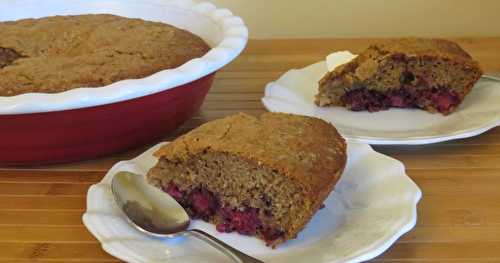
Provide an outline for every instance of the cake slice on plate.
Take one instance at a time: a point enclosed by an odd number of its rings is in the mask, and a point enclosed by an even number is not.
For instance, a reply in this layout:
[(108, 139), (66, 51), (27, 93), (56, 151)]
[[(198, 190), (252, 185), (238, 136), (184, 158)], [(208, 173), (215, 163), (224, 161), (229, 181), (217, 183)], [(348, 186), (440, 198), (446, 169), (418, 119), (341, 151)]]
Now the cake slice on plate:
[(216, 224), (216, 229), (221, 232), (237, 232), (241, 234), (256, 236), (264, 240), (266, 244), (273, 247), (287, 240), (295, 238), (321, 206), (338, 181), (346, 163), (346, 143), (333, 126), (319, 119), (302, 116), (279, 113), (265, 113), (258, 118), (242, 113), (207, 123), (179, 138), (162, 148), (155, 154), (159, 159), (158, 163), (147, 175), (150, 182), (168, 193), (187, 209), (190, 215)]
[(366, 110), (372, 112), (387, 109), (391, 107), (408, 108), (419, 108), (431, 112), (438, 112), (446, 116), (457, 108), (481, 76), (482, 72), (477, 62), (457, 44), (448, 40), (408, 38), (394, 40), (371, 46), (351, 61), (336, 68), (324, 76), (319, 83), (319, 91), (315, 101), (318, 106), (342, 106), (354, 111), (362, 111)]

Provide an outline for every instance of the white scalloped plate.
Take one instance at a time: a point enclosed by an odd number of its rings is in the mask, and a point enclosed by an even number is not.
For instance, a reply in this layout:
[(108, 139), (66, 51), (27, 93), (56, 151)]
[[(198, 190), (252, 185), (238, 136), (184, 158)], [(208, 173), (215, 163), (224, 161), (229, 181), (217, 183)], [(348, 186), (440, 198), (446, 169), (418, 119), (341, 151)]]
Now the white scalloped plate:
[(94, 88), (80, 88), (54, 94), (28, 93), (10, 97), (0, 97), (0, 114), (16, 114), (57, 111), (102, 105), (141, 97), (179, 86), (198, 79), (218, 70), (234, 59), (245, 47), (248, 37), (248, 31), (242, 19), (233, 15), (228, 9), (218, 9), (212, 4), (207, 2), (190, 0), (43, 0), (0, 0), (0, 21), (7, 21), (28, 18), (36, 18), (55, 15), (71, 15), (95, 13), (108, 13), (127, 17), (164, 22), (189, 31), (199, 36), (207, 42), (212, 48), (209, 52), (200, 58), (193, 59), (177, 68), (160, 71), (146, 78), (123, 80), (104, 87)]
[[(198, 220), (193, 221), (191, 227), (202, 229), (233, 246), (266, 262), (358, 262), (374, 258), (386, 250), (402, 235), (414, 227), (417, 218), (416, 207), (421, 197), (421, 192), (417, 185), (406, 175), (404, 166), (401, 162), (376, 152), (368, 144), (348, 143), (348, 162), (344, 173), (336, 187), (325, 202), (325, 208), (319, 210), (303, 231), (299, 235), (297, 239), (288, 242), (274, 250), (267, 247), (258, 239), (234, 234), (222, 234), (217, 232), (213, 226)], [(113, 199), (109, 184), (114, 174), (120, 171), (129, 171), (143, 175), (156, 163), (156, 158), (151, 154), (164, 144), (159, 144), (132, 160), (119, 162), (110, 170), (101, 182), (90, 187), (87, 198), (87, 210), (83, 216), (83, 222), (88, 229), (102, 244), (103, 249), (112, 255), (128, 262), (232, 262), (224, 256), (212, 248), (196, 240), (187, 238), (167, 239), (157, 239), (149, 237), (131, 227), (124, 219)]]
[(338, 52), (332, 54), (324, 61), (313, 64), (301, 69), (293, 69), (287, 72), (277, 80), (268, 84), (262, 102), (269, 111), (276, 112), (284, 112), (318, 117), (334, 124), (342, 135), (349, 140), (354, 140), (372, 144), (427, 144), (475, 136), (500, 125), (500, 82), (482, 79), (477, 84), (455, 112), (447, 116), (439, 114), (433, 114), (417, 109), (393, 109), (374, 113), (349, 111), (341, 107), (317, 107), (313, 102), (314, 96), (317, 92), (318, 82), (329, 70), (352, 59), (353, 55), (348, 52)]

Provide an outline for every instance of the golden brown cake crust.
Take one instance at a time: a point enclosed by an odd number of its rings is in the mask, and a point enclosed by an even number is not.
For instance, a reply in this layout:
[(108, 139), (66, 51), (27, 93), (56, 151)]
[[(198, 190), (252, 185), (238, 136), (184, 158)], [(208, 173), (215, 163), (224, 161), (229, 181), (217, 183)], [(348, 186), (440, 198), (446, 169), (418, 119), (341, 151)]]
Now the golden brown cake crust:
[(184, 159), (208, 149), (217, 152), (228, 152), (260, 163), (264, 166), (270, 167), (291, 178), (315, 195), (324, 188), (326, 182), (338, 179), (331, 177), (344, 167), (346, 158), (338, 159), (332, 157), (345, 152), (346, 145), (343, 139), (331, 125), (319, 119), (282, 113), (266, 113), (257, 118), (246, 114), (240, 113), (235, 115), (207, 123), (179, 138), (167, 146), (156, 152), (155, 156), (168, 159)]
[[(479, 68), (479, 64), (471, 58), (471, 56), (455, 43), (448, 40), (440, 39), (403, 38), (391, 40), (369, 46), (368, 48), (352, 61), (336, 68), (329, 74), (332, 75), (344, 74), (352, 71), (353, 69), (366, 62), (371, 62), (374, 58), (389, 57), (395, 55), (403, 55), (409, 58), (418, 57), (439, 58), (453, 60), (464, 65), (466, 67), (475, 68)], [(356, 76), (359, 77), (363, 80), (363, 76)]]
[(0, 96), (11, 96), (31, 92), (54, 93), (81, 87), (98, 87), (107, 85), (120, 80), (142, 78), (162, 70), (177, 67), (194, 58), (203, 56), (209, 49), (208, 45), (200, 38), (188, 32), (166, 24), (103, 14), (97, 15), (57, 16), (38, 19), (28, 19), (0, 23), (0, 31), (3, 35), (0, 39)]
[(411, 38), (404, 38), (402, 39), (394, 40), (371, 46), (371, 47), (379, 50), (383, 53), (402, 53), (408, 56), (426, 56), (445, 57), (451, 59), (460, 60), (465, 63), (477, 66), (477, 62), (473, 61), (470, 55), (454, 42), (442, 39), (433, 39)]

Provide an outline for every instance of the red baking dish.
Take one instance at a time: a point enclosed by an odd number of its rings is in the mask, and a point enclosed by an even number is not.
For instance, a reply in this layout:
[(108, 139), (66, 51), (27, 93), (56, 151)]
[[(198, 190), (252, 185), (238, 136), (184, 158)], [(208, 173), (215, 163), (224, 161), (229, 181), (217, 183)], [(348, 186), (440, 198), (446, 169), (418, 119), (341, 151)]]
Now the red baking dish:
[(200, 107), (212, 83), (215, 72), (236, 58), (247, 44), (248, 32), (242, 20), (225, 9), (218, 9), (212, 4), (195, 2), (191, 0), (164, 0), (160, 1), (118, 0), (99, 1), (95, 0), (47, 0), (42, 2), (35, 0), (14, 0), (13, 3), (0, 2), (0, 10), (10, 10), (0, 13), (0, 21), (18, 20), (22, 18), (93, 13), (109, 13), (129, 17), (135, 17), (155, 21), (162, 21), (187, 30), (201, 37), (211, 46), (211, 50), (203, 57), (194, 59), (177, 68), (161, 71), (143, 79), (132, 79), (117, 82), (105, 87), (91, 88), (81, 88), (54, 94), (29, 93), (11, 97), (0, 97), (0, 165), (35, 165), (66, 162), (98, 157), (150, 142), (167, 134), (191, 117)]
[(53, 112), (12, 115), (0, 115), (0, 159), (2, 164), (13, 165), (31, 165), (73, 161), (97, 157), (146, 143), (165, 134), (169, 131), (177, 127), (192, 116), (200, 107), (212, 83), (214, 73), (200, 79), (175, 88), (139, 98), (93, 107)]

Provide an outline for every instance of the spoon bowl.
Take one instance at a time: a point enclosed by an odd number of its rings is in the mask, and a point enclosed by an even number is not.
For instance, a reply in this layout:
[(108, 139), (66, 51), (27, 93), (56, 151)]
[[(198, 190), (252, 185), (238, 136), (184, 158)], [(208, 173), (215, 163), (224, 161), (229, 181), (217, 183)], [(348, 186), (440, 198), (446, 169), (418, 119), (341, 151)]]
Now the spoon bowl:
[(112, 180), (111, 187), (114, 198), (117, 204), (124, 214), (127, 221), (135, 228), (144, 233), (155, 237), (166, 238), (171, 238), (186, 235), (195, 237), (206, 242), (233, 259), (237, 262), (253, 263), (262, 262), (241, 252), (217, 239), (209, 234), (197, 229), (189, 229), (190, 220), (189, 216), (182, 206), (173, 198), (166, 193), (148, 183), (144, 176), (122, 171), (115, 174)]

